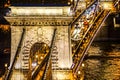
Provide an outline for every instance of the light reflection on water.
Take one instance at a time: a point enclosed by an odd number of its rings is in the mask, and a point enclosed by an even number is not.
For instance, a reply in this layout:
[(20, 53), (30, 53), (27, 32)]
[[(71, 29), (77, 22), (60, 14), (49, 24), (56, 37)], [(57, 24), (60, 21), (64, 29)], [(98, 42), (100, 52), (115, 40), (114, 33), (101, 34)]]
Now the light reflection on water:
[[(110, 43), (108, 47), (108, 44), (106, 48), (103, 44), (103, 48), (100, 44), (99, 46), (100, 43), (95, 43), (94, 45), (93, 43), (88, 52), (88, 55), (92, 55), (90, 56), (95, 55), (99, 56), (103, 56), (105, 57), (96, 58), (95, 56), (91, 58), (89, 58), (89, 57), (84, 60), (85, 66), (84, 71), (85, 69), (85, 80), (120, 80), (120, 43), (118, 44)], [(112, 57), (108, 58), (108, 56), (115, 56), (114, 58)]]

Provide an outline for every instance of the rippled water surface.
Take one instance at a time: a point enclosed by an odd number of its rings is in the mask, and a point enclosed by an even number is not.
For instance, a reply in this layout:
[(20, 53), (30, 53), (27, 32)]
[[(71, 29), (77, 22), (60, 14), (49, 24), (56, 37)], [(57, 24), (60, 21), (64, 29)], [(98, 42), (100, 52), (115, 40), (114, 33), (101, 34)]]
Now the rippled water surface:
[(96, 42), (92, 44), (88, 52), (88, 56), (90, 57), (87, 57), (84, 61), (85, 65), (84, 69), (85, 73), (84, 71), (85, 75), (85, 80), (120, 80), (120, 43), (112, 43)]

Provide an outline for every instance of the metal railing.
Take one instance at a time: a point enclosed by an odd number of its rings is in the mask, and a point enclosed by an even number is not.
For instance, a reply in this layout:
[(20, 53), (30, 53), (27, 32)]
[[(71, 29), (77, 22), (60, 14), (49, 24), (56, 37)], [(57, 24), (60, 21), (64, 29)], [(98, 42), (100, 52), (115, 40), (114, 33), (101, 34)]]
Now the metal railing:
[(77, 64), (76, 62), (75, 65), (73, 69), (73, 72), (76, 73), (78, 72), (76, 71), (78, 71), (80, 66), (81, 66), (83, 60), (89, 47), (94, 39), (97, 33), (101, 27), (102, 24), (108, 16), (110, 12), (111, 11), (106, 11), (105, 10), (101, 11), (101, 12), (95, 19), (92, 24), (90, 28), (89, 27), (84, 36), (84, 37), (79, 44), (79, 47), (78, 52), (77, 50), (79, 56), (77, 60)]
[[(92, 3), (88, 5), (86, 9), (80, 12), (76, 18), (75, 16), (75, 18), (70, 24), (71, 26), (75, 25), (76, 22), (80, 19), (83, 14), (85, 14), (86, 10), (90, 8), (91, 6), (98, 2), (98, 0), (94, 0), (96, 1), (90, 2)], [(80, 0), (76, 0), (78, 1)]]
[(120, 0), (113, 0), (113, 4), (115, 8), (117, 4), (118, 6), (120, 1)]

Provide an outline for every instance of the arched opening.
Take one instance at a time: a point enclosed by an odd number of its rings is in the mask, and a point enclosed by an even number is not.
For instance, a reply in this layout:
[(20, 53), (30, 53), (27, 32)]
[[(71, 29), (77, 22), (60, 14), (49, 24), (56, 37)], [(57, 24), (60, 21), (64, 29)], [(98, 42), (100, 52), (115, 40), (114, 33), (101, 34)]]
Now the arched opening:
[(45, 55), (49, 53), (50, 49), (48, 45), (46, 43), (42, 42), (41, 43), (37, 42), (38, 43), (33, 44), (30, 50), (30, 60), (31, 64), (30, 62), (32, 70), (40, 64), (43, 59), (44, 59)]

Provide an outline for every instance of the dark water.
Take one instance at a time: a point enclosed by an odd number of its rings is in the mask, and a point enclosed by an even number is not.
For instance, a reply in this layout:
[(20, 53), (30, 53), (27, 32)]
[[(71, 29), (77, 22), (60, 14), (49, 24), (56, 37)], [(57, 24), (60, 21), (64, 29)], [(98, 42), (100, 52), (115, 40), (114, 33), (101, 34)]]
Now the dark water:
[(120, 80), (120, 43), (118, 42), (94, 42), (91, 46), (88, 52), (88, 56), (91, 56), (86, 58), (85, 58), (84, 62), (85, 66), (84, 68), (85, 78), (84, 80)]

